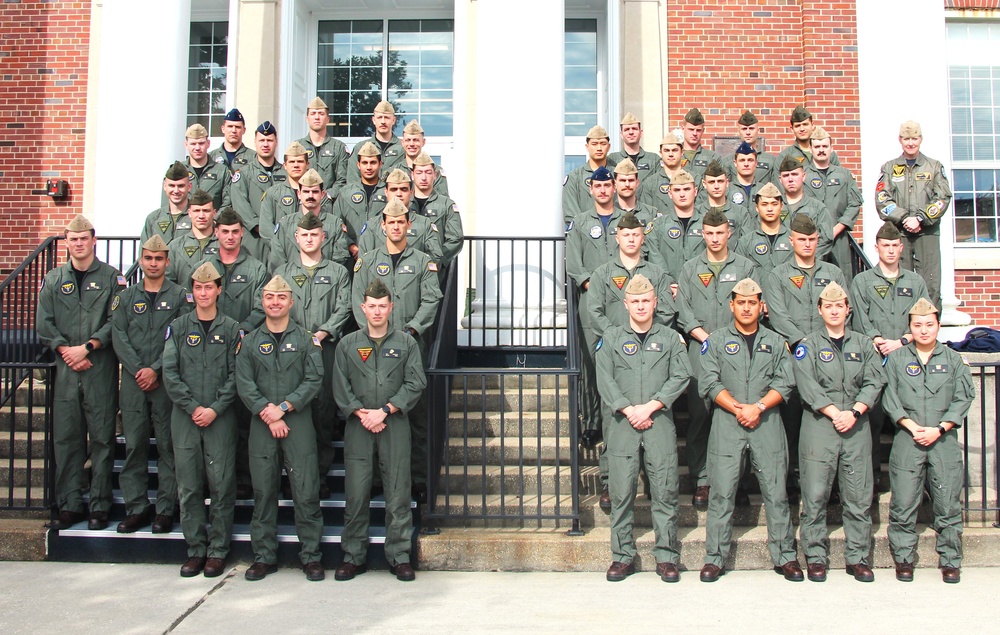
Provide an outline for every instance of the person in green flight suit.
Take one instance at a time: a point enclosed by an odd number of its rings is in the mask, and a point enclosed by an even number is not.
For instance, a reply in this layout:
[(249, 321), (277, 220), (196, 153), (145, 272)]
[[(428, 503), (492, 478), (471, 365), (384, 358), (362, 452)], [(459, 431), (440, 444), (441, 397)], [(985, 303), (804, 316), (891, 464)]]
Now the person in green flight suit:
[(705, 119), (699, 108), (691, 108), (685, 115), (681, 128), (684, 140), (682, 166), (694, 178), (696, 183), (700, 183), (709, 163), (714, 160), (722, 162), (720, 155), (714, 151), (702, 146), (702, 140), (705, 130)]
[(848, 283), (853, 280), (853, 264), (849, 235), (860, 213), (862, 198), (860, 188), (849, 170), (832, 162), (832, 140), (828, 132), (816, 125), (811, 135), (812, 161), (805, 163), (806, 172), (805, 179), (808, 195), (815, 197), (824, 204), (833, 220), (833, 243), (828, 257), (830, 261), (840, 267)]
[[(373, 109), (372, 124), (374, 135), (357, 143), (354, 148), (363, 147), (367, 142), (375, 145), (382, 160), (381, 169), (387, 172), (396, 167), (406, 170), (405, 153), (400, 138), (394, 134), (394, 129), (397, 123), (397, 117), (393, 104), (383, 99)], [(362, 168), (356, 164), (348, 175), (347, 181), (356, 185), (361, 179)]]
[[(188, 177), (191, 182), (192, 191), (200, 189), (209, 193), (212, 197), (216, 209), (226, 206), (231, 205), (230, 193), (231, 177), (232, 173), (224, 162), (217, 163), (210, 159), (208, 152), (210, 141), (208, 131), (200, 124), (195, 123), (186, 129), (185, 136), (185, 147), (188, 152), (188, 156), (183, 164), (188, 172)], [(167, 205), (165, 192), (160, 205)]]
[(386, 518), (385, 556), (394, 575), (401, 581), (412, 581), (416, 577), (409, 560), (413, 529), (410, 502), (411, 483), (410, 414), (418, 406), (426, 381), (419, 345), (409, 333), (389, 327), (394, 307), (393, 296), (382, 278), (374, 278), (364, 289), (360, 309), (365, 318), (361, 329), (345, 336), (337, 347), (332, 378), (335, 399), (348, 420), (345, 432), (346, 508), (342, 543), (344, 562), (335, 572), (335, 580), (346, 581), (366, 571), (371, 490), (376, 455), (384, 487)]
[(628, 111), (620, 121), (621, 150), (609, 154), (608, 159), (614, 166), (625, 159), (630, 159), (637, 170), (638, 180), (641, 181), (657, 172), (660, 166), (660, 158), (657, 153), (645, 151), (641, 146), (643, 130), (641, 121), (632, 113)]
[(172, 164), (165, 173), (163, 181), (163, 190), (167, 201), (162, 207), (150, 213), (146, 218), (140, 234), (140, 241), (144, 243), (154, 235), (159, 235), (167, 245), (178, 235), (185, 233), (191, 229), (191, 223), (188, 215), (189, 197), (192, 187), (185, 165), (178, 161)]
[(326, 190), (332, 200), (336, 200), (346, 183), (350, 165), (350, 152), (342, 141), (329, 134), (330, 119), (328, 105), (317, 95), (307, 105), (306, 118), (309, 129), (309, 134), (298, 141), (305, 148), (311, 168), (316, 170), (326, 185)]
[(562, 201), (563, 220), (567, 223), (574, 221), (578, 215), (587, 213), (591, 210), (593, 203), (591, 188), (591, 179), (596, 170), (602, 167), (609, 171), (613, 169), (615, 165), (607, 159), (610, 148), (609, 134), (601, 125), (595, 125), (587, 133), (585, 144), (588, 157), (584, 165), (578, 167), (567, 174), (563, 182)]
[(846, 327), (850, 307), (847, 294), (840, 284), (831, 281), (820, 294), (817, 305), (823, 325), (802, 338), (794, 352), (793, 372), (804, 408), (798, 449), (802, 506), (800, 532), (809, 581), (826, 581), (829, 559), (829, 544), (827, 522), (827, 506), (835, 478), (839, 479), (843, 512), (846, 570), (860, 582), (872, 582), (875, 578), (869, 563), (872, 532), (870, 508), (873, 477), (871, 466), (871, 436), (868, 430), (868, 412), (878, 399), (885, 382), (881, 359), (870, 338)]
[(78, 214), (65, 229), (65, 241), (69, 256), (68, 261), (45, 274), (39, 294), (35, 328), (40, 342), (55, 353), (55, 371), (53, 417), (53, 438), (55, 465), (55, 504), (60, 513), (51, 526), (56, 529), (66, 529), (86, 518), (83, 490), (87, 489), (85, 466), (88, 456), (91, 464), (89, 530), (106, 529), (112, 500), (112, 478), (115, 424), (118, 396), (118, 361), (112, 349), (111, 306), (116, 295), (127, 283), (118, 270), (98, 260), (94, 253), (96, 241), (93, 223)]
[(223, 138), (222, 145), (209, 153), (210, 161), (225, 164), (233, 174), (244, 168), (252, 157), (252, 152), (243, 142), (243, 137), (246, 131), (245, 118), (237, 108), (233, 108), (225, 114), (220, 128)]
[(196, 190), (191, 194), (188, 212), (191, 227), (187, 232), (177, 234), (168, 245), (170, 252), (170, 262), (165, 275), (170, 281), (183, 286), (200, 263), (207, 257), (217, 254), (219, 249), (218, 242), (215, 236), (215, 221), (217, 210), (210, 195), (202, 190)]
[[(288, 178), (283, 165), (276, 160), (277, 132), (270, 121), (265, 121), (255, 129), (255, 144), (256, 152), (238, 171), (233, 174), (231, 188), (232, 207), (240, 215), (247, 227), (247, 231), (243, 241), (244, 246), (257, 260), (262, 258), (260, 223), (260, 209), (265, 193), (275, 185), (284, 184)], [(270, 231), (273, 226), (267, 226), (264, 231)]]
[(249, 444), (251, 473), (254, 491), (254, 509), (250, 530), (255, 562), (244, 572), (247, 581), (258, 581), (277, 570), (277, 532), (278, 500), (282, 466), (288, 474), (293, 499), (296, 530), (301, 545), (299, 556), (308, 581), (323, 581), (325, 573), (321, 560), (320, 543), (323, 531), (323, 518), (320, 510), (316, 436), (312, 418), (311, 402), (318, 395), (323, 379), (321, 344), (317, 338), (291, 320), (292, 289), (282, 277), (276, 275), (264, 286), (263, 301), (265, 323), (246, 335), (236, 358), (236, 380), (239, 396), (252, 414)]
[(664, 582), (679, 582), (680, 543), (677, 535), (679, 486), (677, 442), (672, 413), (673, 402), (686, 390), (692, 372), (683, 341), (673, 329), (656, 322), (657, 290), (643, 274), (636, 274), (626, 287), (623, 303), (628, 311), (628, 323), (623, 326), (612, 326), (605, 333), (596, 356), (598, 387), (604, 406), (612, 413), (607, 426), (606, 436), (611, 504), (611, 546), (613, 561), (606, 574), (607, 581), (620, 581), (633, 573), (636, 548), (633, 533), (633, 512), (640, 464), (644, 465), (649, 479), (655, 542), (653, 549), (657, 573)]

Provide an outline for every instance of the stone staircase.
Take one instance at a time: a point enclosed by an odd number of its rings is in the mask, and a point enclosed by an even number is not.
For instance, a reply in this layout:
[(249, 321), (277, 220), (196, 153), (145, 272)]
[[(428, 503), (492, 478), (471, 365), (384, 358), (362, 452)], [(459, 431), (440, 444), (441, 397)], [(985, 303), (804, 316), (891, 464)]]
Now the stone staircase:
[[(564, 520), (518, 520), (510, 518), (435, 522), (441, 533), (420, 536), (419, 564), (423, 569), (531, 571), (605, 571), (610, 561), (610, 518), (599, 506), (600, 485), (596, 451), (568, 447), (568, 381), (529, 375), (520, 378), (508, 376), (501, 382), (497, 376), (454, 383), (448, 424), (447, 461), (441, 483), (450, 491), (437, 497), (437, 506), (480, 515), (513, 516), (524, 509), (552, 515), (556, 510), (556, 485), (566, 494), (572, 485), (568, 467), (572, 452), (577, 452), (580, 464), (580, 520), (583, 536), (567, 536), (570, 523)], [(691, 506), (694, 485), (687, 471), (685, 445), (687, 418), (682, 396), (676, 411), (680, 466), (680, 535), (684, 568), (699, 571), (704, 559), (706, 512)], [(737, 508), (734, 515), (734, 544), (728, 569), (771, 569), (763, 507), (755, 479), (751, 479), (751, 505)], [(1000, 564), (1000, 531), (992, 526), (997, 515), (967, 513), (964, 544), (967, 566), (995, 566)], [(655, 568), (650, 504), (641, 480), (634, 510), (640, 569), (649, 570)], [(874, 567), (892, 567), (887, 537), (889, 493), (882, 493), (873, 511)], [(937, 563), (929, 505), (924, 505), (919, 514), (919, 566), (935, 567)], [(842, 507), (837, 503), (829, 508), (831, 565), (843, 566)], [(878, 479), (883, 492), (888, 489), (887, 461), (892, 437), (884, 434), (880, 448), (884, 464)], [(792, 505), (793, 522), (798, 526), (799, 505)], [(523, 461), (530, 469), (522, 472), (517, 459), (523, 454)], [(523, 423), (517, 413), (524, 411)]]

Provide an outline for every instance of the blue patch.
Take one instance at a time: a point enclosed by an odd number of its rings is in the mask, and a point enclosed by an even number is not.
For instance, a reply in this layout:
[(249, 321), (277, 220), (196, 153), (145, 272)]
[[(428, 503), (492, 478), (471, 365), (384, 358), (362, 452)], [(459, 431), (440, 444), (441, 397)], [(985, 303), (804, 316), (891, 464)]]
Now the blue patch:
[(735, 191), (732, 196), (732, 202), (737, 205), (742, 205), (745, 199), (745, 194), (741, 191)]
[(823, 183), (822, 179), (818, 178), (814, 178), (810, 180), (810, 186), (814, 188), (814, 189), (818, 189), (822, 187)]
[(827, 363), (833, 361), (835, 356), (833, 350), (828, 348), (820, 349), (819, 356), (820, 360)]
[(709, 340), (707, 339), (702, 342), (702, 343), (700, 351), (701, 355), (702, 355), (706, 354), (709, 349)]
[(891, 203), (883, 208), (882, 213), (886, 215), (890, 215), (894, 212), (897, 207), (896, 203)]
[(595, 347), (595, 352), (599, 351), (601, 348), (603, 344), (603, 337), (598, 340), (598, 341)]
[(186, 341), (187, 345), (193, 347), (199, 345), (201, 341), (202, 337), (200, 333), (192, 332), (187, 335)]
[(357, 204), (362, 202), (364, 198), (363, 194), (360, 192), (356, 192), (352, 194), (351, 198), (352, 202), (356, 203)]
[(269, 355), (273, 352), (274, 348), (274, 344), (271, 342), (261, 342), (259, 345), (259, 351), (265, 355)]
[(769, 249), (769, 245), (766, 243), (758, 243), (754, 248), (755, 253), (759, 255), (764, 255), (768, 253)]
[(911, 362), (912, 363), (907, 364), (905, 368), (908, 375), (915, 377), (920, 375), (923, 372), (919, 364)]
[(590, 228), (589, 234), (592, 238), (596, 239), (601, 237), (603, 233), (602, 226), (596, 225)]
[(365, 223), (362, 227), (358, 234), (359, 237), (364, 234), (367, 229), (367, 223)]
[(389, 274), (391, 270), (389, 264), (385, 263), (381, 263), (376, 266), (376, 273), (381, 276), (385, 276)]
[(664, 183), (659, 186), (659, 189), (660, 193), (664, 194), (668, 194), (669, 192), (669, 183)]
[(682, 233), (680, 228), (676, 227), (671, 227), (667, 232), (668, 237), (672, 239), (676, 239), (680, 237)]
[(795, 359), (801, 360), (805, 357), (807, 353), (807, 349), (805, 345), (799, 344), (796, 348), (794, 354)]
[(629, 356), (635, 355), (638, 350), (638, 344), (631, 340), (624, 343), (622, 347), (623, 353)]
[(725, 352), (730, 355), (735, 355), (740, 351), (741, 347), (739, 343), (734, 341), (730, 341), (725, 344)]
[(60, 288), (61, 292), (65, 295), (70, 295), (75, 291), (76, 287), (75, 283), (71, 282), (67, 282), (62, 284)]
[(165, 336), (165, 340), (169, 340), (171, 336), (172, 330), (170, 325), (168, 325), (166, 329)]
[(574, 223), (571, 219), (571, 221), (567, 221), (565, 224), (565, 233), (568, 233), (573, 229)]

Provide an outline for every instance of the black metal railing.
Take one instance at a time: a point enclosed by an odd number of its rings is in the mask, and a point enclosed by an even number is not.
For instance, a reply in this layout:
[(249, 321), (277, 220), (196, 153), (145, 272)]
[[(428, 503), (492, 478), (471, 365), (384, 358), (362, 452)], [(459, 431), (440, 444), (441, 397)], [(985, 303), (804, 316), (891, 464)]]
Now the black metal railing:
[(864, 271), (871, 269), (873, 265), (868, 259), (861, 246), (850, 232), (847, 233), (851, 251), (852, 268), (855, 276)]
[(1000, 456), (997, 451), (998, 435), (1000, 431), (997, 415), (1000, 410), (1000, 364), (993, 362), (970, 362), (977, 389), (977, 398), (964, 422), (960, 433), (964, 450), (965, 475), (963, 497), (963, 507), (966, 512), (976, 512), (995, 515), (994, 526), (1000, 526)]
[(428, 510), (425, 528), (433, 532), (439, 521), (502, 521), (522, 526), (526, 523), (548, 521), (569, 524), (571, 533), (579, 532), (579, 480), (577, 408), (578, 353), (576, 328), (574, 299), (560, 276), (564, 270), (563, 238), (467, 237), (465, 248), (449, 272), (439, 318), (438, 334), (429, 352), (428, 377), (429, 438), (428, 449)]

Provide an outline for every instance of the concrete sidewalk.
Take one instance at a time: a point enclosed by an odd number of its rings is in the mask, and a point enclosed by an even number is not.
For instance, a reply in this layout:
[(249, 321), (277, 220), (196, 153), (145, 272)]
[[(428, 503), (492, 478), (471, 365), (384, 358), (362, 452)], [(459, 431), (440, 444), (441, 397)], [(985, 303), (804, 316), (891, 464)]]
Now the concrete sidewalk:
[(243, 579), (244, 564), (236, 566), (220, 579), (180, 579), (177, 566), (32, 562), (0, 563), (0, 630), (4, 633), (209, 633), (312, 633), (333, 628), (336, 633), (464, 633), (568, 630), (583, 633), (697, 629), (707, 632), (766, 630), (809, 632), (860, 630), (871, 632), (986, 632), (1000, 617), (996, 598), (1000, 588), (1000, 569), (965, 569), (960, 585), (944, 585), (936, 569), (918, 569), (914, 583), (897, 583), (891, 570), (878, 569), (875, 584), (860, 584), (841, 571), (832, 571), (827, 583), (789, 583), (770, 571), (733, 571), (714, 584), (699, 583), (697, 572), (684, 572), (680, 584), (665, 585), (652, 573), (640, 573), (620, 583), (609, 583), (596, 573), (491, 573), (419, 572), (416, 583), (401, 583), (384, 571), (371, 571), (350, 582), (334, 582), (331, 570), (327, 581), (309, 584), (298, 569), (283, 569), (261, 582), (249, 583)]

